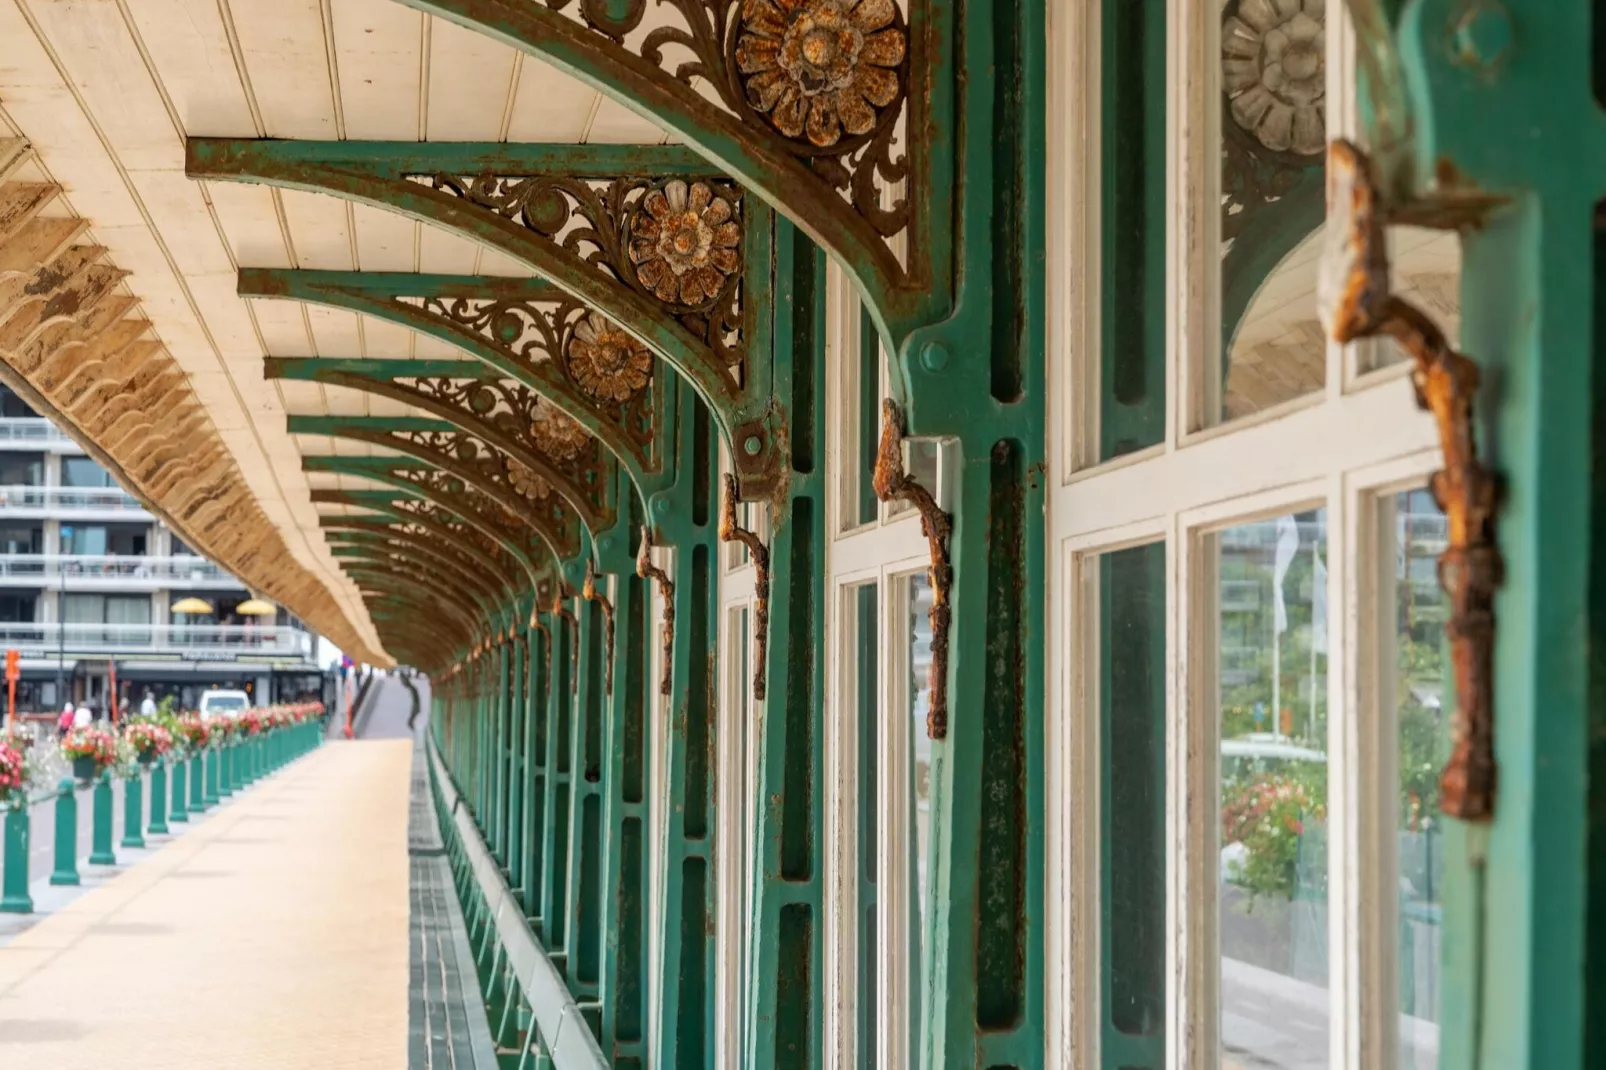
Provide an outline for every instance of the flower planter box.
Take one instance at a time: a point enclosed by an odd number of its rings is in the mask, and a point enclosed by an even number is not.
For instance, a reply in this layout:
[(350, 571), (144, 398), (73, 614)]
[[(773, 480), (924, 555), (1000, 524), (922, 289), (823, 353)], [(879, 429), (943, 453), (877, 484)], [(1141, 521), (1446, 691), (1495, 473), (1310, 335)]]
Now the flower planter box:
[(138, 753), (138, 760), (141, 765), (148, 767), (152, 765), (156, 762), (158, 755), (155, 749), (148, 749)]
[(91, 757), (77, 757), (72, 760), (72, 770), (75, 778), (84, 781), (89, 781), (94, 779), (98, 771), (95, 759)]

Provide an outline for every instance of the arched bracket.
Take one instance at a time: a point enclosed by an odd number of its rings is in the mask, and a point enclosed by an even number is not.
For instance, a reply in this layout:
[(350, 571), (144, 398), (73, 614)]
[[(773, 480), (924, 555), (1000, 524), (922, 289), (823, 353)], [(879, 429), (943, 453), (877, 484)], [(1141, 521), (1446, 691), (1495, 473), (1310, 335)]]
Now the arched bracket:
[[(413, 361), (409, 360), (266, 358), (264, 371), (269, 380), (293, 379), (338, 386), (408, 404), (489, 445), (537, 472), (551, 470), (553, 486), (590, 522), (605, 523), (614, 501), (603, 489), (614, 480), (616, 457), (578, 422), (528, 388), (496, 377), (493, 371), (474, 361)], [(422, 363), (427, 367), (415, 371), (404, 366)]]
[[(956, 59), (957, 12), (954, 5), (930, 0), (908, 0), (908, 23), (892, 0), (865, 0), (857, 5), (776, 3), (763, 0), (671, 0), (652, 9), (665, 24), (644, 35), (635, 35), (647, 11), (645, 0), (615, 4), (585, 3), (576, 16), (530, 0), (400, 0), (406, 5), (485, 34), (568, 72), (680, 137), (794, 222), (849, 270), (885, 332), (898, 341), (912, 328), (936, 320), (951, 300), (954, 246), (956, 84), (963, 76)], [(802, 37), (819, 30), (856, 45), (831, 59), (830, 77), (802, 56)], [(907, 236), (907, 270), (901, 265), (892, 243)]]
[(603, 615), (605, 650), (605, 692), (610, 696), (613, 692), (615, 619), (613, 603), (597, 588), (595, 565), (589, 557), (586, 562), (586, 571), (581, 593), (583, 597), (596, 604)]
[(455, 384), (501, 376), (532, 391), (571, 417), (598, 439), (624, 464), (645, 497), (665, 484), (666, 437), (674, 432), (667, 418), (674, 373), (635, 339), (608, 329), (607, 323), (546, 279), (266, 269), (240, 269), (236, 290), (242, 297), (287, 299), (345, 309), (391, 322), (457, 347), (478, 361), (273, 360), (291, 375), (338, 375), (356, 382), (382, 380), (423, 408), (443, 387), (437, 380)]
[(358, 200), (457, 232), (521, 261), (664, 357), (706, 399), (732, 443), (756, 439), (759, 448), (739, 460), (744, 483), (777, 479), (783, 459), (771, 420), (770, 324), (773, 217), (768, 207), (717, 175), (694, 152), (669, 146), (317, 142), (190, 138), (186, 152), (186, 173), (193, 178), (255, 182)]
[(671, 695), (675, 620), (675, 583), (667, 573), (653, 563), (651, 555), (653, 544), (650, 526), (642, 526), (636, 563), (637, 577), (653, 580), (657, 585), (662, 603), (662, 669), (659, 693), (666, 697)]
[(1442, 810), (1465, 821), (1490, 821), (1494, 815), (1498, 778), (1494, 747), (1493, 674), (1495, 632), (1494, 599), (1505, 575), (1495, 524), (1502, 492), (1500, 478), (1479, 460), (1473, 409), (1480, 378), (1476, 363), (1451, 348), (1443, 333), (1423, 311), (1391, 293), (1383, 209), (1370, 161), (1354, 144), (1338, 139), (1330, 145), (1328, 157), (1328, 246), (1321, 265), (1324, 322), (1338, 343), (1379, 335), (1391, 337), (1413, 360), (1412, 379), (1418, 405), (1434, 415), (1445, 465), (1430, 481), (1434, 498), (1447, 517), (1448, 545), (1438, 561), (1439, 579), (1451, 602), (1448, 624), (1456, 695), (1451, 755), (1440, 779)]
[(613, 481), (601, 482), (596, 468), (571, 474), (553, 466), (543, 457), (525, 449), (514, 457), (444, 421), (413, 417), (289, 416), (289, 433), (325, 436), (383, 447), (445, 471), (501, 503), (505, 509), (531, 521), (552, 544), (555, 553), (571, 554), (578, 549), (578, 531), (582, 522), (595, 531), (597, 525), (614, 522)]
[(464, 646), (474, 643), (494, 622), (483, 620), (448, 596), (450, 592), (414, 575), (408, 575), (388, 567), (372, 563), (350, 563), (344, 569), (360, 589), (391, 599), (412, 601), (419, 611), (438, 615), (440, 619), (454, 623), (459, 634), (457, 638)]
[(753, 697), (757, 700), (764, 700), (766, 692), (767, 644), (769, 615), (770, 573), (769, 550), (755, 533), (738, 525), (736, 507), (739, 497), (736, 479), (728, 473), (724, 477), (724, 489), (719, 534), (722, 542), (739, 542), (747, 548), (755, 566), (755, 628)]
[(339, 558), (343, 570), (354, 577), (366, 572), (387, 574), (429, 592), (436, 601), (456, 608), (467, 619), (481, 621), (488, 632), (496, 629), (496, 618), (462, 589), (454, 586), (447, 578), (412, 560), (401, 558), (387, 551), (360, 549), (355, 553)]
[(928, 541), (931, 563), (928, 569), (933, 595), (929, 617), (932, 629), (929, 681), (931, 701), (927, 724), (928, 738), (942, 741), (947, 735), (947, 670), (951, 613), (950, 592), (954, 572), (949, 559), (949, 542), (952, 531), (952, 518), (940, 508), (931, 492), (909, 477), (904, 468), (902, 449), (904, 429), (902, 414), (894, 400), (883, 401), (883, 425), (873, 477), (873, 485), (879, 499), (884, 502), (906, 501), (920, 514), (922, 531)]
[(408, 458), (323, 457), (303, 455), (303, 471), (334, 473), (359, 477), (382, 485), (386, 489), (359, 491), (313, 489), (310, 496), (313, 503), (363, 504), (364, 498), (406, 509), (405, 498), (421, 499), (456, 516), (502, 545), (522, 564), (533, 585), (546, 575), (546, 563), (552, 553), (550, 542), (541, 540), (526, 522), (462, 482), (437, 469)]
[(335, 558), (378, 552), (399, 556), (422, 564), (474, 596), (485, 613), (490, 613), (505, 600), (507, 593), (505, 589), (481, 572), (463, 563), (429, 541), (394, 531), (379, 532), (356, 530), (337, 530), (324, 526), (325, 537)]
[(460, 545), (416, 524), (390, 519), (351, 517), (322, 517), (319, 524), (326, 538), (332, 541), (379, 541), (415, 552), (430, 559), (442, 568), (455, 573), (500, 600), (508, 595), (510, 581), (496, 569), (487, 568), (482, 558), (464, 550)]
[(320, 525), (326, 529), (376, 530), (383, 532), (409, 532), (443, 546), (448, 546), (473, 562), (509, 590), (515, 590), (528, 583), (526, 568), (503, 545), (446, 510), (430, 502), (411, 497), (393, 500), (397, 496), (383, 493), (320, 490), (314, 501), (365, 509), (377, 516), (321, 516)]

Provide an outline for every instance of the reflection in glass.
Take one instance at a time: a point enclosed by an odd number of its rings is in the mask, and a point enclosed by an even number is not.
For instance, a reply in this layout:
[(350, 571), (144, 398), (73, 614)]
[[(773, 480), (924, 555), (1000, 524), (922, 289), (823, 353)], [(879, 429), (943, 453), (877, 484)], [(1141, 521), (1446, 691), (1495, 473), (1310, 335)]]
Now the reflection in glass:
[(1315, 305), (1316, 270), (1325, 213), (1326, 53), (1327, 0), (1227, 0), (1221, 7), (1220, 83), (1222, 96), (1220, 297), (1221, 361), (1206, 380), (1203, 420), (1208, 426), (1241, 417), (1324, 388), (1326, 345)]
[(927, 576), (921, 572), (906, 580), (909, 635), (908, 682), (911, 752), (910, 770), (914, 811), (912, 864), (914, 880), (912, 891), (914, 898), (911, 943), (918, 950), (920, 935), (924, 930), (931, 821), (932, 785), (932, 748), (926, 725), (931, 697), (929, 674), (931, 659), (931, 631), (929, 618), (932, 590)]
[(1222, 1063), (1266, 1070), (1302, 1070), (1328, 1066), (1327, 836), (1327, 596), (1325, 512), (1318, 510), (1237, 526), (1209, 539), (1217, 564), (1217, 692), (1220, 723), (1220, 827), (1219, 896)]
[(858, 1070), (874, 1070), (876, 1049), (877, 957), (877, 898), (876, 875), (879, 840), (876, 804), (880, 752), (877, 739), (880, 643), (878, 613), (878, 586), (871, 582), (852, 590), (849, 604), (856, 617), (853, 633), (857, 663), (852, 676), (856, 701), (851, 706), (858, 718), (857, 792), (859, 876), (858, 885), (859, 940), (858, 953)]
[[(1389, 226), (1387, 234), (1393, 291), (1423, 310), (1445, 333), (1452, 347), (1459, 341), (1461, 252), (1459, 235), (1455, 232), (1405, 226)], [(1361, 371), (1396, 364), (1409, 358), (1392, 340), (1380, 340), (1377, 344), (1361, 347)]]
[(1391, 601), (1394, 675), (1389, 700), (1396, 723), (1398, 786), (1397, 794), (1399, 1063), (1400, 1070), (1434, 1070), (1438, 1061), (1438, 1016), (1443, 848), (1438, 818), (1440, 769), (1446, 757), (1447, 719), (1452, 698), (1448, 690), (1446, 627), (1449, 605), (1437, 578), (1437, 559), (1447, 545), (1446, 519), (1426, 490), (1413, 490), (1396, 496), (1380, 508), (1380, 545), (1394, 549), (1380, 561), (1382, 590), (1394, 592)]

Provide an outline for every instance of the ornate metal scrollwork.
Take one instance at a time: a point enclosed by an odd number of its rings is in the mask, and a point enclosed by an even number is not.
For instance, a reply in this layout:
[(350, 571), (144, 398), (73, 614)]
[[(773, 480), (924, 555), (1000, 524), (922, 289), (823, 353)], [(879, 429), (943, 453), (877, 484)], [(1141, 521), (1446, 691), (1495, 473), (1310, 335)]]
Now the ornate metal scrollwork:
[[(433, 173), (406, 175), (408, 179), (475, 204), (513, 222), (603, 274), (652, 299), (731, 368), (737, 383), (746, 354), (741, 305), (743, 222), (743, 192), (730, 181), (715, 179), (625, 177), (603, 180), (563, 176)], [(502, 337), (514, 338), (516, 321), (525, 314), (515, 307), (497, 308), (489, 325)]]
[(426, 489), (440, 499), (450, 503), (451, 510), (496, 534), (507, 545), (522, 547), (529, 559), (533, 561), (544, 555), (544, 551), (530, 537), (531, 530), (526, 521), (448, 472), (433, 468), (398, 467), (391, 470), (391, 476), (403, 482)]
[(613, 694), (615, 623), (613, 603), (597, 588), (594, 563), (588, 558), (581, 594), (586, 599), (595, 603), (603, 614), (604, 624), (605, 660), (605, 689), (608, 696)]
[(671, 694), (672, 680), (673, 647), (675, 620), (675, 583), (667, 573), (653, 563), (651, 553), (653, 546), (650, 528), (643, 525), (636, 562), (637, 577), (653, 580), (658, 586), (663, 607), (662, 667), (660, 686), (660, 694), (667, 697)]
[(1448, 521), (1448, 546), (1439, 559), (1439, 579), (1450, 600), (1449, 632), (1456, 693), (1452, 753), (1440, 779), (1443, 812), (1467, 821), (1487, 821), (1493, 817), (1498, 779), (1494, 750), (1493, 684), (1494, 598), (1505, 572), (1495, 530), (1502, 483), (1479, 459), (1472, 407), (1480, 380), (1476, 363), (1451, 348), (1441, 330), (1418, 308), (1391, 292), (1383, 208), (1369, 159), (1351, 143), (1338, 139), (1328, 148), (1328, 247), (1321, 266), (1322, 313), (1331, 336), (1340, 343), (1381, 334), (1391, 338), (1414, 360), (1412, 379), (1418, 406), (1434, 414), (1445, 464), (1433, 477), (1430, 489)]
[(952, 531), (952, 518), (939, 507), (932, 493), (908, 476), (904, 468), (901, 446), (904, 432), (902, 413), (894, 401), (887, 399), (883, 403), (883, 424), (873, 476), (873, 485), (879, 499), (884, 502), (903, 501), (911, 503), (920, 515), (922, 531), (928, 541), (931, 563), (927, 571), (933, 594), (929, 615), (932, 631), (929, 677), (931, 700), (927, 722), (928, 738), (942, 741), (947, 736), (947, 670), (951, 613), (950, 593), (953, 571), (949, 558), (949, 542)]
[[(459, 465), (487, 484), (503, 490), (528, 509), (530, 517), (539, 517), (561, 531), (569, 531), (577, 521), (562, 496), (558, 495), (546, 478), (520, 461), (493, 448), (481, 440), (459, 429), (444, 431), (388, 431), (376, 434), (373, 439), (380, 444), (406, 443), (412, 447), (411, 453), (432, 456), (448, 469)], [(603, 488), (594, 481), (589, 490), (592, 506), (600, 512)]]
[(739, 542), (747, 548), (755, 568), (755, 622), (753, 695), (756, 700), (764, 700), (766, 692), (767, 644), (770, 584), (770, 558), (768, 549), (754, 532), (741, 527), (737, 521), (736, 508), (739, 498), (735, 476), (728, 473), (724, 475), (724, 492), (719, 532), (721, 542)]

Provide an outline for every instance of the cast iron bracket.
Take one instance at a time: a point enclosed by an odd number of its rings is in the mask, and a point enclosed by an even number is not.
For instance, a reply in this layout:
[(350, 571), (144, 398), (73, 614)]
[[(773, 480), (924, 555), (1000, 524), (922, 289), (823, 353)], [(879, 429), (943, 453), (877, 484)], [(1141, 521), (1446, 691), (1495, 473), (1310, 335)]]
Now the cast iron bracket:
[(667, 573), (652, 562), (651, 553), (653, 547), (650, 528), (643, 525), (636, 563), (636, 570), (638, 577), (655, 581), (658, 587), (663, 605), (662, 669), (660, 685), (660, 695), (668, 697), (671, 691), (675, 610), (674, 604), (675, 583)]
[(586, 572), (582, 589), (582, 596), (595, 603), (602, 612), (604, 620), (605, 658), (605, 690), (608, 695), (612, 695), (614, 670), (613, 662), (615, 631), (614, 608), (609, 599), (600, 592), (596, 584), (596, 575), (594, 562), (588, 558), (586, 565)]
[(770, 559), (768, 549), (755, 533), (739, 526), (736, 517), (738, 491), (736, 477), (728, 473), (724, 477), (724, 493), (719, 534), (722, 542), (740, 542), (748, 549), (755, 567), (755, 671), (753, 683), (753, 695), (756, 700), (764, 701), (770, 585)]
[(1383, 207), (1370, 159), (1350, 142), (1335, 139), (1328, 151), (1328, 247), (1321, 266), (1322, 309), (1331, 335), (1340, 343), (1379, 334), (1392, 338), (1413, 360), (1412, 380), (1419, 407), (1434, 414), (1445, 464), (1432, 478), (1430, 489), (1448, 521), (1448, 545), (1438, 562), (1439, 579), (1452, 604), (1448, 623), (1457, 701), (1452, 728), (1452, 754), (1441, 776), (1441, 807), (1446, 814), (1468, 821), (1488, 821), (1493, 817), (1497, 788), (1492, 701), (1495, 592), (1502, 583), (1504, 568), (1496, 537), (1496, 517), (1502, 494), (1501, 479), (1478, 459), (1473, 410), (1480, 375), (1476, 363), (1451, 348), (1442, 332), (1422, 310), (1391, 293)]
[(892, 399), (883, 401), (883, 426), (873, 476), (873, 487), (882, 502), (906, 501), (920, 514), (922, 531), (928, 541), (931, 563), (927, 572), (934, 593), (929, 615), (932, 631), (929, 683), (932, 695), (927, 726), (930, 740), (946, 739), (948, 716), (946, 690), (951, 603), (949, 598), (953, 575), (949, 554), (952, 520), (938, 505), (932, 493), (909, 477), (904, 468), (901, 446), (904, 433), (903, 413)]

